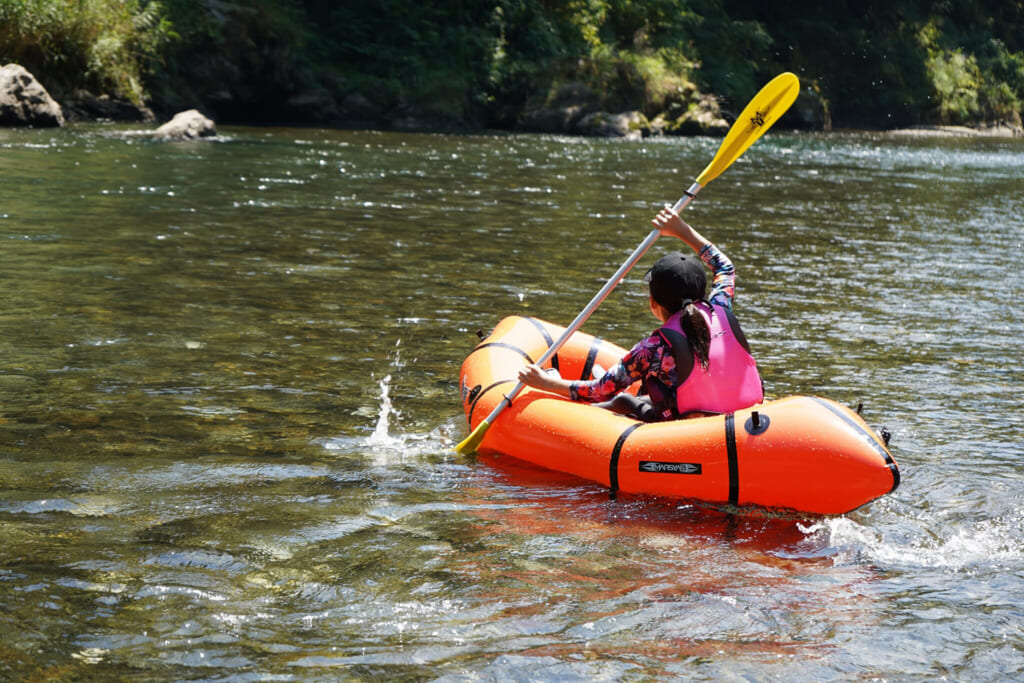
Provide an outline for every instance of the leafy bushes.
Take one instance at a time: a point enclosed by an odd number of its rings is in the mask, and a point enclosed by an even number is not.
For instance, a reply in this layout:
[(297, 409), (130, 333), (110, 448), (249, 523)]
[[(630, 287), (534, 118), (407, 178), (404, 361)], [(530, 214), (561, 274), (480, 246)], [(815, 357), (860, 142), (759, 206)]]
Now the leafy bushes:
[(995, 37), (986, 39), (960, 27), (950, 36), (941, 31), (942, 19), (933, 17), (920, 31), (918, 39), (927, 56), (925, 64), (934, 96), (931, 118), (939, 123), (966, 124), (977, 122), (1009, 122), (1020, 126), (1021, 98), (1024, 94), (1024, 54), (1011, 52), (1003, 41)]
[(581, 84), (609, 110), (640, 109), (648, 115), (692, 103), (701, 90), (721, 97), (725, 111), (734, 113), (760, 85), (782, 70), (792, 70), (826, 103), (836, 125), (884, 127), (917, 123), (1019, 122), (1024, 94), (1024, 3), (1001, 0), (852, 0), (830, 3), (795, 0), (796, 5), (747, 0), (463, 0), (440, 3), (415, 0), (0, 0), (0, 62), (18, 61), (35, 73), (57, 96), (83, 87), (140, 103), (150, 94), (163, 109), (205, 105), (232, 119), (292, 117), (301, 105), (285, 106), (292, 96), (300, 103), (319, 98), (322, 117), (345, 116), (345, 101), (356, 101), (362, 114), (381, 122), (409, 117), (426, 121), (513, 126), (527, 104), (544, 104), (570, 84)]
[(0, 63), (19, 62), (43, 80), (49, 88), (59, 94), (79, 87), (115, 93), (136, 104), (141, 104), (145, 94), (143, 79), (158, 65), (162, 49), (173, 35), (170, 25), (164, 17), (159, 4), (145, 0), (1, 0), (0, 5)]

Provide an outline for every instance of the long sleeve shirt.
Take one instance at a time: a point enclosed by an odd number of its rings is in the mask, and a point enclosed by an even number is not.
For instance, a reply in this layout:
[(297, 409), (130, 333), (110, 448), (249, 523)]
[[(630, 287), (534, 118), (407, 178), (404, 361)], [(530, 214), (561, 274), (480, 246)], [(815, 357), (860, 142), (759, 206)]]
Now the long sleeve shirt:
[[(653, 376), (670, 386), (676, 386), (675, 359), (671, 347), (656, 333), (641, 340), (614, 366), (601, 377), (593, 380), (572, 382), (570, 386), (570, 397), (575, 400), (591, 403), (609, 400), (638, 380)], [(697, 254), (713, 273), (712, 291), (707, 299), (709, 303), (721, 305), (731, 310), (735, 286), (735, 269), (731, 261), (712, 244), (708, 244)]]

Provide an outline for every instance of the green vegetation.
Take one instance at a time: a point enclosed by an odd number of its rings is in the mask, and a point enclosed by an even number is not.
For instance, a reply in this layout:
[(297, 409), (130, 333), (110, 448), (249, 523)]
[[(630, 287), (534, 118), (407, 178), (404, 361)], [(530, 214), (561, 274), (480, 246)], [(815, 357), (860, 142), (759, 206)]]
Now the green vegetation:
[(113, 93), (135, 104), (141, 104), (146, 94), (144, 83), (158, 65), (162, 50), (174, 35), (159, 3), (137, 0), (0, 0), (0, 63), (18, 62), (46, 79), (46, 85), (57, 94), (81, 88)]
[(909, 124), (1006, 122), (1019, 126), (1024, 95), (1024, 3), (1019, 0), (838, 0), (828, 3), (794, 0), (784, 3), (725, 0), (367, 0), (161, 0), (0, 0), (0, 64), (16, 60), (31, 70), (57, 95), (81, 88), (110, 93), (136, 103), (147, 97), (162, 111), (200, 105), (227, 119), (349, 120), (361, 118), (380, 123), (408, 118), (430, 123), (513, 126), (526, 108), (549, 105), (570, 85), (588, 94), (591, 106), (613, 111), (639, 109), (649, 116), (691, 106), (701, 92), (719, 95), (727, 111), (743, 103), (761, 84), (784, 69), (796, 72), (838, 125), (884, 127)]

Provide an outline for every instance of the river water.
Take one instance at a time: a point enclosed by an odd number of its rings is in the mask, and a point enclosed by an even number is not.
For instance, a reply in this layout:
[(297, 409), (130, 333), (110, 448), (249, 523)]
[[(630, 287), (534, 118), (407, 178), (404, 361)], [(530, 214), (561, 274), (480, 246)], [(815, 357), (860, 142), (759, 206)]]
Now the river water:
[[(647, 233), (657, 208), (676, 199), (713, 157), (718, 139), (619, 141), (516, 135), (442, 135), (296, 129), (226, 128), (215, 142), (156, 143), (127, 126), (80, 124), (56, 131), (0, 130), (0, 680), (582, 680), (1020, 680), (1024, 675), (1024, 487), (1021, 398), (1024, 393), (1024, 141), (918, 138), (869, 134), (769, 134), (700, 194), (686, 216), (734, 260), (739, 278), (736, 306), (772, 397), (811, 393), (862, 407), (869, 424), (890, 429), (904, 481), (897, 491), (844, 517), (796, 519), (609, 494), (597, 485), (495, 459), (457, 456), (452, 446), (467, 434), (457, 387), (458, 366), (483, 331), (513, 312), (567, 324)], [(626, 347), (653, 328), (640, 275), (669, 244), (664, 237), (583, 328)]]

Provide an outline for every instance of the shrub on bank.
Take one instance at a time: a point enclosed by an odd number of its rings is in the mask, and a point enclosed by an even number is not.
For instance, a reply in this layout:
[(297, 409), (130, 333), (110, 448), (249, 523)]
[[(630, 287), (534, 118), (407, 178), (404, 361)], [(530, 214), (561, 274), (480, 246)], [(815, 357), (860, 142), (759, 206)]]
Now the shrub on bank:
[(57, 97), (80, 88), (114, 94), (140, 106), (145, 98), (145, 79), (159, 63), (162, 49), (174, 35), (159, 3), (142, 0), (3, 0), (0, 4), (0, 63), (14, 62), (23, 65), (38, 77)]
[[(932, 4), (901, 1), (805, 4), (799, 13), (784, 5), (743, 0), (480, 0), (447, 4), (412, 0), (160, 0), (0, 0), (0, 63), (17, 62), (32, 71), (60, 101), (82, 89), (141, 104), (148, 98), (163, 113), (200, 106), (225, 121), (359, 122), (370, 125), (445, 125), (517, 127), (527, 115), (542, 120), (559, 105), (574, 117), (596, 112), (640, 111), (652, 121), (661, 117), (670, 132), (679, 120), (678, 112), (709, 105), (701, 93), (714, 93), (725, 116), (733, 115), (766, 80), (783, 70), (794, 70), (805, 84), (803, 99), (812, 99), (803, 123), (811, 128), (831, 119), (838, 126), (890, 127), (919, 123), (1020, 123), (1024, 84), (1024, 4), (989, 0)], [(555, 103), (566, 93), (585, 93), (569, 103)]]

